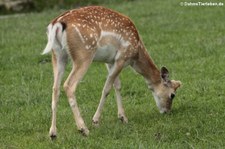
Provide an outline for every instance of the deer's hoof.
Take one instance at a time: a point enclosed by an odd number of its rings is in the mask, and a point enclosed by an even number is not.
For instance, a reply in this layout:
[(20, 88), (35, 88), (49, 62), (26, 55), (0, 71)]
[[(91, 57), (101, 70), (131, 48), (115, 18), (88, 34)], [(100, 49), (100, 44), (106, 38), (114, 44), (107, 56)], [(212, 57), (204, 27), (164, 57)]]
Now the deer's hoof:
[(86, 128), (82, 128), (78, 130), (82, 135), (87, 137), (89, 134), (89, 130)]
[(126, 124), (127, 122), (128, 124), (128, 120), (126, 116), (120, 115), (118, 117), (121, 122)]
[(92, 121), (93, 126), (98, 127), (99, 127), (99, 121), (93, 120)]
[(56, 139), (57, 135), (56, 134), (56, 128), (51, 127), (49, 133), (49, 135), (51, 139), (52, 140)]

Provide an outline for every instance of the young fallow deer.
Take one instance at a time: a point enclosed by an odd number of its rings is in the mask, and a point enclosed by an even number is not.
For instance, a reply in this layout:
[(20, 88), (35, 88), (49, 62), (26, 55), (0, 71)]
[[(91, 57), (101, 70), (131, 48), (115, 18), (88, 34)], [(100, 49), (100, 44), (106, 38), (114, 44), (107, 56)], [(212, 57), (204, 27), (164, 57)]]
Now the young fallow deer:
[(181, 81), (169, 80), (169, 71), (164, 67), (162, 67), (160, 72), (150, 57), (139, 36), (137, 29), (129, 18), (115, 11), (99, 6), (91, 6), (68, 11), (57, 17), (48, 25), (47, 30), (48, 42), (43, 52), (44, 55), (52, 50), (52, 60), (54, 76), (54, 81), (52, 97), (52, 120), (51, 127), (49, 132), (51, 137), (56, 137), (56, 112), (59, 95), (60, 83), (64, 72), (68, 57), (70, 57), (73, 65), (72, 70), (69, 75), (64, 84), (64, 88), (74, 115), (75, 120), (79, 131), (85, 135), (90, 134), (81, 116), (74, 93), (79, 82), (83, 77), (93, 60), (106, 63), (108, 71), (108, 76), (103, 89), (99, 105), (93, 119), (93, 124), (98, 124), (105, 100), (113, 85), (115, 90), (118, 108), (118, 118), (122, 121), (126, 123), (128, 120), (125, 115), (122, 104), (120, 91), (121, 85), (119, 78), (119, 74), (124, 67), (130, 65), (133, 69), (144, 77), (148, 86), (152, 92), (157, 105), (161, 113), (169, 112), (171, 110), (172, 100), (175, 96), (175, 92), (181, 84)]

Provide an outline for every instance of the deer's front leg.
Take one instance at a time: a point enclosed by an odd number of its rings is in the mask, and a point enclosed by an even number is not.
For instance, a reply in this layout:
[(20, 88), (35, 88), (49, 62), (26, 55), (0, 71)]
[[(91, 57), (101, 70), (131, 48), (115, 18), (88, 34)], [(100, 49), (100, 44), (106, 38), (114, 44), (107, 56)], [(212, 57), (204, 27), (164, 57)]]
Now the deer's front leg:
[(122, 99), (120, 91), (121, 89), (121, 83), (119, 77), (117, 77), (114, 82), (114, 87), (116, 95), (117, 106), (118, 108), (118, 117), (123, 123), (127, 123), (128, 121), (127, 117), (126, 117), (122, 103)]
[[(119, 76), (117, 76), (115, 80), (113, 85), (114, 85), (115, 92), (116, 96), (117, 105), (118, 109), (118, 117), (123, 123), (127, 123), (128, 121), (127, 117), (125, 115), (124, 109), (122, 103), (122, 97), (120, 92), (121, 90), (121, 82), (119, 78)], [(112, 65), (108, 64), (107, 63), (107, 68), (110, 73), (110, 69), (112, 68)]]
[(94, 125), (98, 125), (101, 113), (105, 102), (106, 98), (108, 95), (111, 89), (116, 78), (121, 71), (123, 67), (124, 63), (124, 61), (123, 60), (119, 60), (115, 62), (110, 70), (106, 81), (103, 89), (102, 94), (99, 105), (98, 106), (97, 111), (96, 111), (94, 116), (92, 120)]

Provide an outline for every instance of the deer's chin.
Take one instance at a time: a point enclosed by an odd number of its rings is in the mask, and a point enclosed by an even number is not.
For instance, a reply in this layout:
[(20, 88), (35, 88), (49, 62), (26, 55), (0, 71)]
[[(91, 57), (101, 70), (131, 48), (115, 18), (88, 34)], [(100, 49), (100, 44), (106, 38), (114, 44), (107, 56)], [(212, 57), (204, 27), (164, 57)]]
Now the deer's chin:
[(163, 108), (158, 111), (162, 114), (165, 114), (170, 113), (171, 110), (170, 110)]

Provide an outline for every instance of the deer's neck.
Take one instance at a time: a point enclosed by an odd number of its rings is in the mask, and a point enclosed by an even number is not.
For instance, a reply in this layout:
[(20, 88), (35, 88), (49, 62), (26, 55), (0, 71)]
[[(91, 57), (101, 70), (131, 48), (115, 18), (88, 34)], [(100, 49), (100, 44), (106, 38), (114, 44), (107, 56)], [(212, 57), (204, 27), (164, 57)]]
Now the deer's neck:
[(144, 77), (147, 83), (151, 89), (153, 89), (155, 85), (159, 84), (161, 81), (160, 72), (157, 67), (152, 60), (143, 45), (141, 49), (140, 47), (138, 54), (138, 57), (133, 67), (134, 67), (134, 69)]

